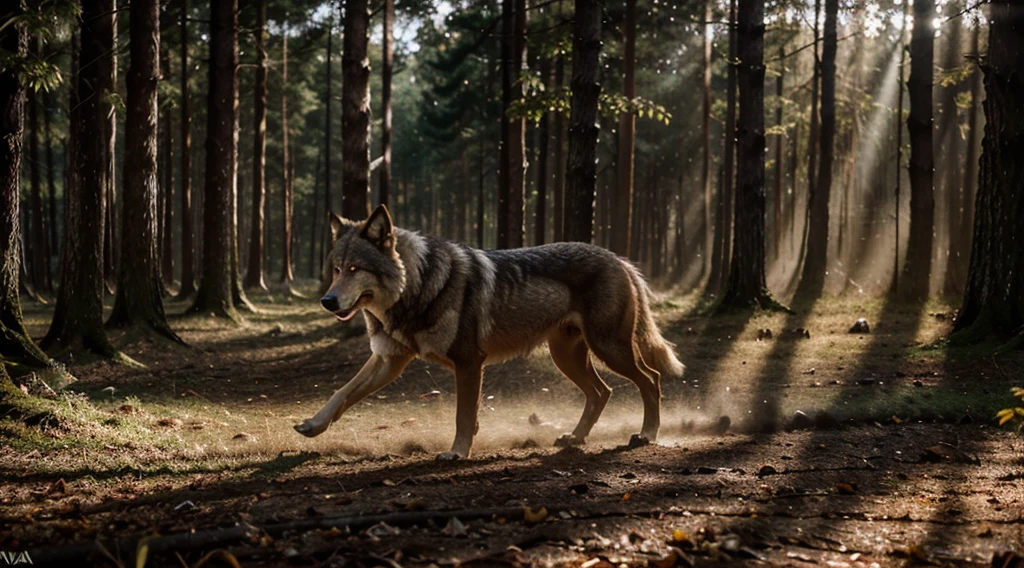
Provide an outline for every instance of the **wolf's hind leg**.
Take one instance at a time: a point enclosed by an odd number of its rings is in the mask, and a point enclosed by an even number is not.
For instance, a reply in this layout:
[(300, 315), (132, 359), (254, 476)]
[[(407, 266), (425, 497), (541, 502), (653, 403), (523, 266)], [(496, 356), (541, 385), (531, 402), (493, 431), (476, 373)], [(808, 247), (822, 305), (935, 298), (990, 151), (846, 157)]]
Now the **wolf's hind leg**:
[(324, 407), (313, 417), (294, 427), (296, 431), (308, 437), (314, 437), (322, 433), (349, 408), (364, 398), (395, 380), (414, 357), (410, 355), (391, 355), (385, 356), (373, 354), (364, 366), (346, 385), (336, 391)]
[(636, 384), (640, 391), (644, 409), (643, 423), (639, 436), (635, 436), (631, 443), (641, 443), (652, 442), (656, 439), (660, 425), (660, 401), (661, 397), (660, 374), (648, 366), (634, 350), (630, 333), (617, 336), (611, 335), (607, 336), (587, 335), (589, 348), (614, 372)]
[(562, 327), (549, 337), (548, 342), (550, 354), (555, 364), (566, 377), (580, 388), (586, 397), (586, 401), (582, 416), (571, 434), (564, 435), (556, 441), (556, 445), (565, 446), (583, 444), (603, 411), (613, 391), (601, 378), (594, 368), (589, 356), (590, 352), (578, 328), (570, 327)]

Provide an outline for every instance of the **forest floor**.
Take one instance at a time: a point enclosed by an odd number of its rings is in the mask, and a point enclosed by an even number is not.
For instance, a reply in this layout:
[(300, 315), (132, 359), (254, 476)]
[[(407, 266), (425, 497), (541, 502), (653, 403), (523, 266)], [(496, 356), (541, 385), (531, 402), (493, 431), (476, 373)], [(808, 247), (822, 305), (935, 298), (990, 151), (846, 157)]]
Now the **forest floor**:
[[(232, 557), (243, 566), (620, 566), (992, 566), (994, 553), (1024, 552), (1024, 438), (994, 424), (997, 410), (1014, 405), (1010, 386), (1024, 386), (1024, 361), (1018, 354), (998, 357), (950, 349), (940, 340), (951, 328), (952, 309), (939, 303), (912, 307), (853, 297), (825, 300), (796, 314), (702, 315), (690, 299), (664, 299), (656, 305), (659, 323), (689, 368), (683, 380), (665, 380), (662, 434), (655, 445), (629, 449), (625, 444), (642, 420), (636, 388), (604, 371), (616, 393), (586, 446), (562, 451), (551, 444), (560, 433), (570, 430), (582, 409), (582, 395), (555, 370), (543, 349), (526, 358), (487, 368), (475, 454), (456, 463), (434, 461), (454, 436), (454, 381), (441, 367), (417, 361), (396, 382), (363, 401), (320, 437), (306, 440), (291, 427), (314, 413), (368, 358), (368, 344), (359, 327), (346, 327), (320, 310), (315, 299), (255, 294), (257, 312), (235, 327), (204, 317), (180, 317), (187, 304), (168, 301), (173, 326), (190, 348), (134, 336), (115, 339), (144, 370), (103, 362), (67, 361), (78, 380), (53, 399), (41, 425), (0, 420), (0, 553), (28, 552), (34, 564), (134, 566), (142, 553), (150, 566), (230, 565)], [(33, 304), (25, 307), (33, 335), (44, 334), (50, 308)], [(846, 332), (861, 316), (870, 322), (870, 335)]]

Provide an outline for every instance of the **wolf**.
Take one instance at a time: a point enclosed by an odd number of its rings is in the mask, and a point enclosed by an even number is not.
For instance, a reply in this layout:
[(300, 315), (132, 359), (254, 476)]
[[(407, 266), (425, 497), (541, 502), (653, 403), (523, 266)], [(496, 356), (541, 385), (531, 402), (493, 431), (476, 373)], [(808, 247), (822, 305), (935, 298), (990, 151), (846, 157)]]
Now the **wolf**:
[(613, 392), (594, 369), (594, 357), (639, 388), (644, 412), (641, 430), (631, 438), (630, 445), (641, 445), (655, 441), (660, 425), (661, 378), (682, 376), (684, 370), (671, 345), (663, 338), (651, 314), (649, 287), (631, 263), (598, 246), (573, 241), (511, 250), (485, 250), (396, 228), (385, 205), (379, 205), (365, 221), (355, 222), (329, 214), (334, 245), (326, 261), (334, 277), (320, 304), (340, 320), (346, 321), (363, 311), (372, 355), (359, 372), (312, 417), (293, 427), (308, 438), (321, 434), (351, 406), (395, 380), (414, 358), (419, 357), (447, 367), (455, 376), (457, 405), (455, 438), (450, 450), (437, 459), (468, 458), (477, 429), (484, 366), (525, 354), (546, 341), (556, 367), (585, 394), (585, 407), (575, 429), (557, 440), (559, 446), (583, 444)]

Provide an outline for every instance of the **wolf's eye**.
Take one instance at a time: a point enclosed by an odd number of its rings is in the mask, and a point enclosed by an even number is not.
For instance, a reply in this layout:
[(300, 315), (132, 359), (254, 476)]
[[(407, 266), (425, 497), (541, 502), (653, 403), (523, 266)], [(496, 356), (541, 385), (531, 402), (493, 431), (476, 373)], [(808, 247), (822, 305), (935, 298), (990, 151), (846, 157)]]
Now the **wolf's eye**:
[(348, 268), (349, 272), (354, 272), (358, 270), (357, 266), (353, 264), (350, 264)]

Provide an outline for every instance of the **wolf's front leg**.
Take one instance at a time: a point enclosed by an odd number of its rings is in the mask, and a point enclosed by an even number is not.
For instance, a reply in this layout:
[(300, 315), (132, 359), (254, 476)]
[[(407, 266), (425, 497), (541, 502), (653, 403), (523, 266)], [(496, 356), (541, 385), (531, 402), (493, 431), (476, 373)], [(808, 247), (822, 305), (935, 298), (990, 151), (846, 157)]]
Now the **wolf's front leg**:
[(391, 355), (385, 356), (373, 354), (357, 374), (345, 385), (334, 393), (326, 405), (313, 417), (294, 427), (296, 431), (308, 437), (314, 437), (322, 433), (349, 408), (364, 398), (395, 380), (414, 357), (410, 355)]
[(456, 368), (456, 392), (457, 398), (456, 435), (451, 450), (436, 456), (440, 460), (452, 460), (468, 457), (470, 452), (473, 440), (478, 428), (478, 415), (482, 386), (482, 365), (476, 365)]

